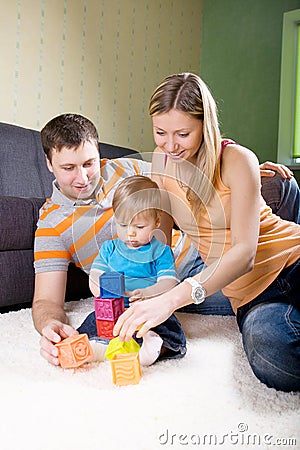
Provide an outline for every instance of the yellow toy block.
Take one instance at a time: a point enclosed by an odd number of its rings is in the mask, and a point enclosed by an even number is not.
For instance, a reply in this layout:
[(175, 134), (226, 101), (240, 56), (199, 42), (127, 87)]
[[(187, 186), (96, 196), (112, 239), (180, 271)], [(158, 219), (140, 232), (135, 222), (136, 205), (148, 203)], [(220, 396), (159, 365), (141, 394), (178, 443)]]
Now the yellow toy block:
[(105, 355), (107, 359), (112, 360), (116, 354), (125, 353), (134, 353), (139, 352), (140, 348), (139, 344), (133, 339), (132, 338), (129, 342), (123, 341), (123, 342), (119, 340), (119, 336), (110, 341), (106, 351)]
[(127, 354), (123, 353), (121, 354), (116, 354), (112, 360), (110, 361), (112, 370), (113, 383), (117, 385), (122, 386), (133, 384), (138, 384), (142, 376), (142, 373), (138, 353), (131, 353)]

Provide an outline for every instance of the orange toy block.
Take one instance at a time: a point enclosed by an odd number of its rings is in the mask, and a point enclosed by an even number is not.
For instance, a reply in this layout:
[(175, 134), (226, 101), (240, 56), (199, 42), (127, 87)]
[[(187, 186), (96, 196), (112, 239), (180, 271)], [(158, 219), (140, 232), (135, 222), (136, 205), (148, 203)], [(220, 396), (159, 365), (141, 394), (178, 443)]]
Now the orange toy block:
[(139, 353), (131, 353), (127, 354), (124, 353), (120, 354), (116, 354), (112, 360), (110, 361), (111, 365), (113, 381), (114, 384), (121, 386), (133, 384), (138, 384), (142, 376), (142, 374), (139, 357)]
[(114, 338), (115, 337), (113, 334), (113, 329), (115, 325), (116, 321), (104, 320), (96, 319), (97, 334), (98, 336), (99, 337), (110, 340)]
[(93, 351), (90, 344), (87, 334), (79, 334), (67, 338), (56, 344), (55, 344), (58, 349), (58, 356), (61, 367), (66, 369), (71, 368), (76, 368), (93, 359), (94, 355)]

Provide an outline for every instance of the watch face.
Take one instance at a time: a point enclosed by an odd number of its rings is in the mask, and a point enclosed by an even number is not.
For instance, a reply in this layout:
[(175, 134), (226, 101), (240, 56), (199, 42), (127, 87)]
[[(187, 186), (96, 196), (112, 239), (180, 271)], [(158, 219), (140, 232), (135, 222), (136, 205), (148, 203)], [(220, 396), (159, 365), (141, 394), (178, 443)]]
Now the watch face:
[(199, 286), (194, 289), (193, 294), (194, 300), (196, 304), (199, 303), (203, 302), (205, 298), (205, 293), (203, 288)]

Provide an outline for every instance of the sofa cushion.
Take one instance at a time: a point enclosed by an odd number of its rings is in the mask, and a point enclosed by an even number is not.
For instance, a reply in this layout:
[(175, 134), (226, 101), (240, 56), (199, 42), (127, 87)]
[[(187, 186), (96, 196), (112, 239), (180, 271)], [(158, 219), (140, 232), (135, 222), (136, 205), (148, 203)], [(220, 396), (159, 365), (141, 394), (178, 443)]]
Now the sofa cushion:
[(53, 175), (48, 169), (46, 164), (45, 155), (42, 148), (40, 136), (40, 132), (9, 124), (1, 123), (0, 126), (0, 192), (1, 196), (36, 197), (42, 198), (49, 197), (52, 192), (52, 185)]
[(106, 158), (113, 159), (123, 157), (128, 157), (138, 159), (142, 159), (142, 155), (138, 152), (134, 150), (105, 143), (99, 143), (99, 147), (100, 157), (102, 158)]
[(20, 250), (33, 249), (34, 235), (39, 214), (39, 210), (45, 200), (40, 198), (1, 197), (0, 198), (0, 251), (7, 250)]
[[(52, 196), (52, 187), (53, 175), (47, 168), (45, 156), (41, 143), (40, 131), (38, 131), (0, 122), (0, 196), (29, 197), (44, 198)], [(99, 143), (101, 158), (115, 158), (128, 156), (141, 159), (141, 155), (134, 150), (105, 143)]]

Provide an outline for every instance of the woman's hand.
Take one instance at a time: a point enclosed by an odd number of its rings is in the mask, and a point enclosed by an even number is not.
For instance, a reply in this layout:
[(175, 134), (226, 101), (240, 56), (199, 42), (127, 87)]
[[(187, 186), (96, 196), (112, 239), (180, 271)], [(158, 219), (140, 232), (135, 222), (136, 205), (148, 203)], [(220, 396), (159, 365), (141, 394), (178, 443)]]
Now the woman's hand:
[(277, 172), (284, 178), (290, 178), (294, 175), (292, 171), (286, 166), (282, 164), (279, 164), (267, 161), (266, 163), (260, 164), (260, 175), (263, 176), (271, 177), (275, 176), (276, 171)]
[(168, 319), (173, 312), (172, 304), (168, 298), (168, 294), (163, 294), (163, 295), (142, 301), (135, 301), (119, 318), (114, 328), (114, 335), (119, 337), (120, 341), (129, 341), (134, 333), (139, 329), (136, 337), (143, 337), (147, 331)]
[(191, 288), (190, 284), (182, 282), (170, 290), (160, 295), (155, 296), (142, 301), (136, 301), (120, 316), (114, 328), (114, 335), (119, 337), (121, 341), (129, 341), (134, 333), (138, 330), (137, 337), (143, 337), (147, 331), (167, 320), (172, 314), (176, 310), (181, 307), (192, 303), (191, 294)]

